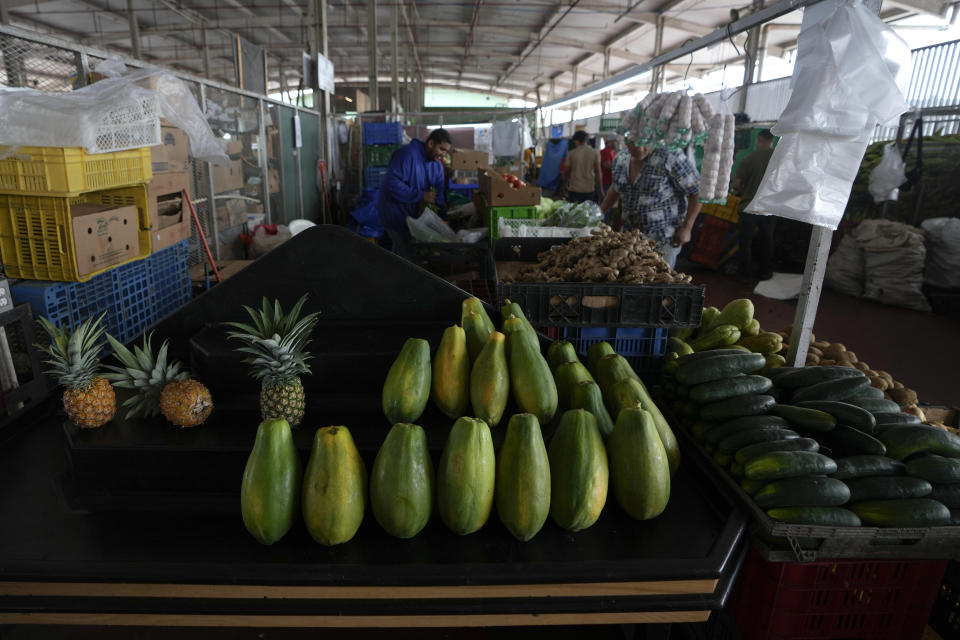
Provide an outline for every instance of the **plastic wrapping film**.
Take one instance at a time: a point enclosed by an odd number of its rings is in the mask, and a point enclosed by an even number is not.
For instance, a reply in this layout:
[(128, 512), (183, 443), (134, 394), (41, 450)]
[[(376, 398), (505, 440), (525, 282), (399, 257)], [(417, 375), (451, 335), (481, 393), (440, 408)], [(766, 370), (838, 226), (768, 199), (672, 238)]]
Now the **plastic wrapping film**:
[(781, 136), (756, 195), (746, 209), (749, 213), (770, 214), (835, 229), (842, 218), (853, 182), (876, 124), (892, 121), (909, 108), (904, 99), (910, 71), (910, 50), (907, 44), (859, 0), (841, 3), (830, 17), (803, 30), (798, 39), (800, 53), (794, 73), (795, 82), (791, 97), (773, 132)]
[[(187, 86), (176, 76), (158, 69), (143, 69), (127, 73), (122, 62), (108, 60), (97, 66), (96, 71), (107, 77), (102, 80), (71, 92), (56, 93), (0, 86), (0, 145), (8, 147), (1, 155), (10, 155), (23, 146), (83, 147), (90, 153), (118, 150), (124, 147), (105, 148), (96, 138), (104, 123), (126, 108), (130, 111), (142, 111), (142, 105), (155, 103), (159, 113), (149, 117), (162, 117), (184, 131), (189, 136), (191, 157), (229, 167), (230, 159), (210, 128), (203, 113)], [(151, 88), (140, 86), (148, 80)]]

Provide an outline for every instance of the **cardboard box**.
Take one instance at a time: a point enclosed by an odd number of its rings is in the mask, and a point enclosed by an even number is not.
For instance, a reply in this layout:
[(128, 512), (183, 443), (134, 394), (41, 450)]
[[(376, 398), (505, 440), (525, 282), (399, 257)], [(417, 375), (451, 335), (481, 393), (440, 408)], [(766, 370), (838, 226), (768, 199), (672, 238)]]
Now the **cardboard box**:
[(531, 186), (514, 189), (512, 185), (492, 170), (481, 171), (479, 178), (479, 190), (487, 206), (495, 207), (508, 206), (535, 206), (540, 203), (541, 191), (539, 187)]
[(245, 184), (242, 160), (237, 159), (232, 161), (230, 167), (223, 167), (215, 165), (211, 165), (212, 167), (215, 193), (221, 193), (235, 190), (243, 188)]
[(247, 205), (244, 200), (237, 198), (229, 198), (231, 199), (219, 200), (216, 210), (218, 230), (223, 230), (241, 226), (247, 222)]
[(236, 156), (242, 154), (244, 148), (243, 141), (238, 137), (231, 137), (227, 142), (226, 149), (226, 153), (231, 156)]
[(193, 199), (191, 175), (185, 172), (163, 173), (155, 175), (148, 187), (151, 233), (151, 250), (155, 252), (166, 248), (182, 240), (189, 238), (191, 234), (191, 215), (188, 207), (182, 196), (182, 191), (186, 189)]
[(282, 184), (279, 170), (275, 169), (268, 169), (268, 183), (270, 192), (273, 193), (279, 192), (281, 190)]
[(451, 170), (479, 170), (489, 167), (489, 153), (482, 151), (456, 151), (451, 154)]
[(161, 145), (151, 147), (151, 161), (154, 174), (169, 172), (182, 172), (189, 169), (189, 140), (185, 132), (175, 127), (163, 125), (161, 129)]
[(139, 229), (140, 225), (136, 206), (129, 206), (114, 208), (109, 205), (89, 204), (75, 204), (71, 208), (74, 241), (77, 258), (78, 274), (82, 276), (107, 267), (119, 264), (140, 254), (139, 239)]

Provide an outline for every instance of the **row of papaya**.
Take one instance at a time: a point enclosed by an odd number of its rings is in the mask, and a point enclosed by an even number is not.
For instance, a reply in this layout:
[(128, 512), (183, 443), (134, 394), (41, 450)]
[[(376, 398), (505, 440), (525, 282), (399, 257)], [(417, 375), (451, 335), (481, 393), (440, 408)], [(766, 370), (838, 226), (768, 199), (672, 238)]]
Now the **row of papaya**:
[(242, 477), (241, 514), (247, 531), (262, 544), (271, 545), (285, 536), (300, 516), (313, 540), (327, 547), (347, 542), (355, 536), (369, 508), (376, 521), (390, 535), (403, 539), (414, 537), (427, 525), (435, 508), (445, 526), (460, 536), (476, 532), (486, 524), (495, 505), (500, 520), (517, 540), (529, 541), (542, 529), (549, 515), (558, 526), (573, 532), (593, 526), (604, 508), (610, 484), (617, 501), (629, 516), (642, 521), (658, 516), (669, 501), (670, 477), (668, 460), (650, 413), (638, 407), (621, 411), (605, 446), (592, 413), (581, 409), (565, 411), (546, 449), (537, 416), (525, 413), (511, 416), (500, 452), (495, 455), (490, 428), (483, 420), (461, 416), (452, 426), (436, 470), (432, 462), (424, 430), (416, 424), (398, 423), (391, 428), (378, 451), (369, 474), (347, 426), (329, 426), (317, 430), (305, 471), (295, 448), (289, 423), (282, 419), (262, 422)]
[(731, 349), (716, 349), (678, 357), (664, 375), (663, 390), (693, 436), (721, 467), (741, 482), (741, 487), (772, 519), (795, 524), (843, 526), (920, 527), (960, 523), (960, 439), (946, 431), (923, 425), (916, 416), (899, 412), (899, 407), (885, 398), (861, 370), (839, 366), (767, 368), (764, 355)]

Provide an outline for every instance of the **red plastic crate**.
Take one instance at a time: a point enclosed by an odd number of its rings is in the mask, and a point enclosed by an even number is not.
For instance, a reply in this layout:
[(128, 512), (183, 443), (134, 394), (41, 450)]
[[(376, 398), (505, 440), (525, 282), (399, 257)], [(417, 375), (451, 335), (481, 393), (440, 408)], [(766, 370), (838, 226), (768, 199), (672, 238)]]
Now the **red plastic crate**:
[(921, 637), (939, 589), (948, 560), (828, 560), (801, 564), (768, 562), (753, 550), (741, 571), (731, 603), (734, 619), (745, 640), (771, 639), (784, 640), (802, 640), (820, 638), (855, 638), (863, 640), (908, 640)]
[(704, 215), (699, 218), (689, 253), (689, 259), (694, 262), (715, 268), (734, 254), (736, 249), (735, 226), (732, 222), (712, 216)]

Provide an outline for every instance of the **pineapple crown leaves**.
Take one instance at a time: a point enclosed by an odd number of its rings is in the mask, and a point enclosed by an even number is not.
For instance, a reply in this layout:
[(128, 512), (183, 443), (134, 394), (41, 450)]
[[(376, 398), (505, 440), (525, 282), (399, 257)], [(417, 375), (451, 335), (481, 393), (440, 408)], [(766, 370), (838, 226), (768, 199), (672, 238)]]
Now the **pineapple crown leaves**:
[(240, 340), (245, 344), (235, 349), (251, 356), (243, 360), (253, 368), (251, 375), (258, 380), (282, 381), (311, 371), (306, 361), (313, 356), (304, 352), (311, 332), (318, 320), (319, 313), (312, 313), (300, 318), (300, 314), (307, 297), (305, 293), (285, 315), (278, 299), (271, 303), (264, 297), (259, 311), (247, 306), (243, 307), (252, 320), (252, 324), (229, 322), (223, 324), (235, 330), (227, 332), (228, 337)]
[(185, 371), (181, 371), (182, 365), (179, 361), (173, 360), (168, 361), (168, 341), (164, 340), (155, 358), (151, 343), (152, 333), (144, 335), (142, 347), (135, 345), (133, 352), (107, 333), (106, 338), (122, 366), (104, 365), (111, 372), (103, 375), (117, 387), (136, 390), (136, 394), (125, 401), (122, 406), (129, 407), (125, 418), (147, 417), (159, 414), (160, 395), (168, 382), (187, 378), (189, 374)]
[(79, 325), (72, 333), (67, 329), (57, 327), (45, 317), (40, 316), (38, 320), (41, 326), (51, 339), (51, 344), (40, 344), (34, 345), (51, 358), (45, 361), (51, 368), (45, 372), (56, 377), (62, 385), (72, 389), (85, 388), (90, 385), (97, 375), (100, 363), (99, 359), (100, 341), (106, 330), (102, 324), (105, 313), (95, 318), (91, 316)]

